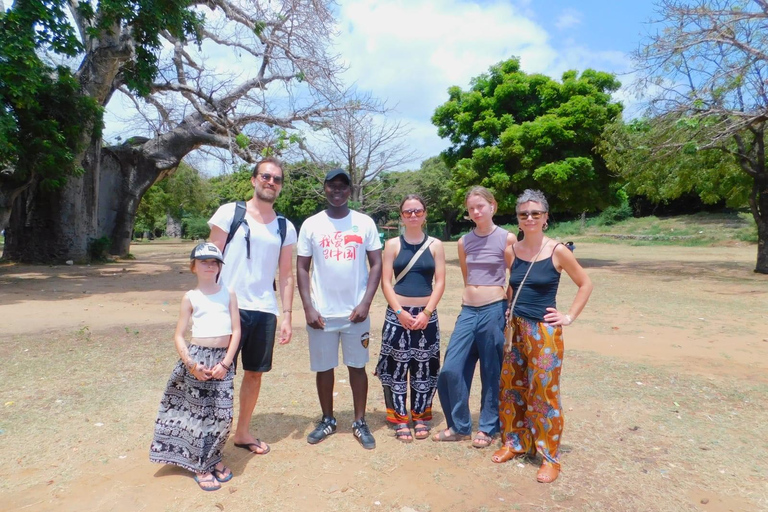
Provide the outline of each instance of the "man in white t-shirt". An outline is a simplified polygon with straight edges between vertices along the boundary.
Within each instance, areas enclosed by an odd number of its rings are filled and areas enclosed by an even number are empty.
[[[275,158],[266,158],[255,166],[251,180],[254,190],[254,196],[246,202],[244,221],[238,226],[230,242],[226,243],[236,212],[236,203],[223,204],[208,222],[211,229],[210,240],[224,253],[224,263],[219,281],[235,292],[238,300],[241,322],[240,354],[244,375],[241,385],[239,415],[233,439],[235,445],[260,455],[268,453],[270,448],[266,443],[254,437],[249,430],[252,414],[258,399],[263,373],[271,370],[279,309],[273,288],[276,272],[279,271],[279,288],[283,313],[280,329],[280,344],[287,344],[292,337],[291,316],[294,288],[292,249],[297,240],[296,230],[292,223],[285,219],[285,234],[280,233],[280,222],[272,206],[280,192],[284,177],[281,163]]]
[[[374,221],[367,215],[349,209],[348,202],[351,192],[351,177],[342,169],[335,169],[326,174],[324,191],[328,204],[327,209],[309,218],[302,224],[297,245],[297,276],[299,292],[303,303],[309,338],[310,362],[311,370],[316,372],[316,383],[323,416],[306,440],[311,444],[317,444],[336,431],[336,420],[333,414],[334,369],[338,364],[339,343],[342,347],[343,361],[348,368],[354,407],[353,434],[366,450],[375,448],[375,440],[364,418],[367,399],[368,382],[365,366],[369,359],[368,348],[370,325],[369,310],[380,281],[382,267],[381,244]],[[314,265],[310,285],[310,264]]]

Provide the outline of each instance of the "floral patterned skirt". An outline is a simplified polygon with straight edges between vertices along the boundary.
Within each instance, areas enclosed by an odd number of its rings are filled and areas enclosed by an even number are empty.
[[[196,473],[210,472],[222,459],[222,450],[231,430],[233,414],[233,390],[234,364],[223,380],[198,381],[189,371],[180,359],[173,370],[161,400],[149,457],[152,462],[176,465]],[[192,359],[210,368],[223,359],[227,348],[214,348],[190,345],[189,354]]]
[[[559,467],[559,449],[563,428],[563,415],[561,406],[559,381],[564,352],[562,327],[514,316],[515,334],[511,350],[505,352],[502,366],[500,396],[500,418],[503,443],[516,452],[526,453],[534,446],[544,459]]]

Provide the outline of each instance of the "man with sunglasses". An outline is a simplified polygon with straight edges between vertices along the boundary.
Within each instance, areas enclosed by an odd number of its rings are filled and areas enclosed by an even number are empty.
[[[382,269],[381,244],[373,218],[347,207],[351,191],[351,177],[343,169],[333,169],[325,176],[324,191],[328,205],[327,209],[309,218],[302,224],[297,247],[297,274],[298,286],[306,317],[311,371],[316,372],[316,384],[323,417],[307,438],[308,443],[317,444],[337,431],[333,408],[334,371],[339,361],[338,351],[341,344],[344,363],[348,368],[354,411],[353,434],[365,449],[375,449],[375,440],[364,418],[367,400],[368,383],[365,366],[369,359],[368,349],[370,325],[369,310],[380,281]],[[313,268],[310,280],[310,264]]]
[[[294,287],[292,251],[297,239],[296,229],[290,221],[279,219],[272,207],[281,190],[284,178],[281,161],[271,157],[261,160],[254,168],[251,180],[254,189],[253,197],[246,202],[243,221],[234,226],[234,236],[228,237],[237,209],[236,203],[223,204],[207,223],[211,226],[210,240],[224,253],[224,263],[219,281],[236,293],[240,310],[241,326],[240,354],[244,375],[241,386],[239,414],[233,439],[235,446],[246,449],[255,454],[262,455],[270,452],[270,447],[252,435],[249,430],[251,418],[258,399],[263,373],[271,370],[273,351],[279,311],[273,285],[277,272],[283,314],[280,326],[280,344],[286,344],[291,340],[292,332],[291,324]],[[285,233],[281,233],[281,222],[285,225]]]

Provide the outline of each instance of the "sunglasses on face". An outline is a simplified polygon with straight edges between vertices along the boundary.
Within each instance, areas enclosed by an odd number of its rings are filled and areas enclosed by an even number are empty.
[[[258,175],[262,182],[268,182],[271,180],[277,185],[282,185],[284,180],[282,176],[270,174],[271,173],[259,173]]]
[[[517,213],[517,218],[522,221],[526,220],[530,216],[532,219],[537,220],[541,218],[544,213],[548,213],[545,211],[523,211]]]
[[[425,211],[422,207],[417,209],[412,209],[404,210],[401,212],[404,217],[409,217],[414,216],[418,218],[420,218],[424,215]]]

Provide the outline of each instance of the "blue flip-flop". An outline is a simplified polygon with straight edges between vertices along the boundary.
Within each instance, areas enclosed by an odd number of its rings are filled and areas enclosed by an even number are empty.
[[[233,474],[231,470],[225,466],[221,471],[215,468],[210,471],[214,477],[218,482],[222,483],[230,481],[233,477]]]
[[[197,474],[193,476],[194,480],[202,490],[207,492],[220,490],[221,486],[213,474],[210,475],[210,479],[208,478],[199,478]],[[202,485],[208,483],[216,483],[216,486],[208,488]]]

